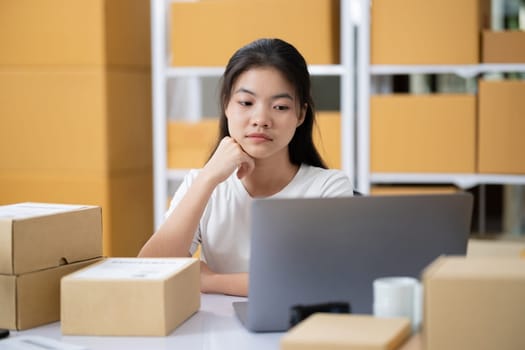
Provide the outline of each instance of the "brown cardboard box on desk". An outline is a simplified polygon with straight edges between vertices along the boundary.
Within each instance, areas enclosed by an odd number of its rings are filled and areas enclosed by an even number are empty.
[[[423,273],[424,291],[424,313],[423,336],[426,350],[460,349],[465,350],[512,350],[525,349],[525,339],[523,328],[525,321],[525,260],[519,258],[441,257],[431,264]]]
[[[200,275],[199,260],[191,258],[109,258],[95,265],[64,277],[61,283],[61,325],[63,334],[76,335],[145,336],[164,336],[170,333],[200,308]]]
[[[397,349],[409,336],[411,331],[409,319],[399,318],[378,318],[368,315],[354,315],[317,313],[309,317],[293,328],[281,338],[281,350],[345,349],[350,350],[390,350]]]
[[[65,275],[94,262],[102,256],[102,227],[101,208],[94,206],[35,203],[19,203],[11,205],[0,206],[0,327],[22,330],[59,320],[60,278]]]

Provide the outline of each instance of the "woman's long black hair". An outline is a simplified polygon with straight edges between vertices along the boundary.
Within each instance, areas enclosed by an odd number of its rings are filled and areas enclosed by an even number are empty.
[[[294,135],[288,146],[290,160],[292,164],[300,165],[304,163],[313,166],[327,168],[314,144],[312,136],[315,119],[315,112],[313,100],[311,94],[311,83],[307,65],[303,57],[294,46],[280,39],[265,39],[254,41],[236,51],[229,61],[221,80],[220,101],[221,112],[219,124],[219,137],[212,153],[216,150],[223,137],[229,136],[228,123],[225,113],[226,108],[231,96],[233,86],[238,77],[244,72],[254,67],[271,67],[277,69],[295,88],[301,108],[306,104],[307,108],[304,121],[296,130]]]

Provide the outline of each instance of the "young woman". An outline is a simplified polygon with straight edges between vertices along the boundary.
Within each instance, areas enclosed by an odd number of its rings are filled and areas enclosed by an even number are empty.
[[[249,221],[250,203],[255,197],[319,197],[352,196],[353,188],[351,181],[341,170],[327,170],[313,143],[312,134],[315,114],[310,89],[310,78],[305,60],[292,45],[279,39],[259,39],[238,50],[231,58],[222,77],[220,129],[219,140],[211,157],[202,169],[190,171],[174,196],[163,224],[144,246],[138,256],[175,257],[189,257],[201,244],[201,292],[247,295],[250,242]]]

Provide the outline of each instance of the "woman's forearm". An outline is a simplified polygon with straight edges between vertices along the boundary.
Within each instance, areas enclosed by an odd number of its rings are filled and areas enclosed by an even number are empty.
[[[248,296],[248,273],[235,273],[233,274],[214,274],[206,281],[200,280],[204,283],[201,283],[201,291],[204,293],[211,293],[231,295],[238,296]]]
[[[142,257],[184,257],[188,256],[194,233],[197,229],[201,217],[207,204],[215,185],[208,181],[205,176],[198,175],[186,194],[174,210],[158,230],[151,237],[142,248],[138,255]]]

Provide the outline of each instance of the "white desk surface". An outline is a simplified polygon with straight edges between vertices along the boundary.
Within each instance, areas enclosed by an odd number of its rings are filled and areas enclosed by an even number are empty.
[[[284,333],[251,333],[244,328],[236,317],[232,305],[233,301],[245,300],[245,298],[218,295],[202,294],[200,310],[168,336],[164,337],[106,337],[84,336],[62,336],[59,322],[57,322],[28,330],[11,333],[10,337],[15,337],[23,335],[32,335],[50,338],[70,344],[83,346],[93,350],[117,350],[121,349],[132,350],[144,349],[153,350],[169,349],[174,350],[220,350],[225,349],[229,350],[242,349],[257,350],[261,349],[268,350],[279,349],[279,342]],[[399,350],[422,350],[422,343],[421,338],[417,335],[408,340]]]
[[[24,331],[11,332],[10,338],[22,335],[36,335],[55,339],[66,343],[84,346],[94,350],[110,350],[124,349],[131,350],[146,349],[150,350],[163,349],[199,350],[204,349],[208,350],[223,349],[247,349],[254,350],[263,349],[268,350],[279,349],[279,342],[284,333],[251,333],[244,328],[236,317],[232,305],[232,301],[244,300],[245,298],[217,295],[202,294],[200,310],[168,336],[164,337],[105,337],[83,336],[65,336],[61,334],[59,322],[50,324]]]

